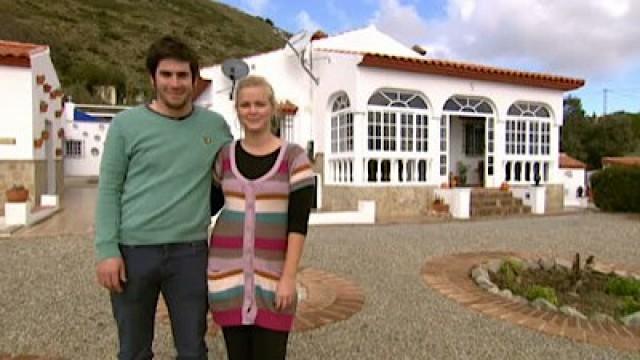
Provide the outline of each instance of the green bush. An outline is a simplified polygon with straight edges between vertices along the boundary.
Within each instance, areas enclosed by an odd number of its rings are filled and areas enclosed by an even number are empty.
[[[525,296],[529,301],[533,301],[538,298],[542,298],[557,306],[559,304],[558,299],[556,293],[554,289],[549,287],[545,287],[537,285],[534,285],[525,291]]]
[[[593,193],[594,201],[597,207],[604,211],[627,212],[640,212],[640,172],[640,168],[611,166],[595,174],[591,178],[591,188]]]
[[[622,296],[633,297],[636,299],[640,300],[640,281],[634,280],[636,279],[617,277],[612,277],[607,281],[606,290],[605,288],[606,293],[618,296]]]
[[[623,317],[640,311],[640,302],[637,300],[631,297],[626,297],[624,300],[623,304],[619,306],[617,310],[619,315]]]
[[[522,272],[523,268],[522,263],[509,259],[504,261],[498,271],[502,278],[505,282],[506,287],[512,290],[517,290],[518,285],[517,280],[518,275]]]

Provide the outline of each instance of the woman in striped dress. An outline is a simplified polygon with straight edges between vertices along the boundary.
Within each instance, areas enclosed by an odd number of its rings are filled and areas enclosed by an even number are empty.
[[[219,151],[214,167],[214,179],[224,197],[224,205],[215,225],[210,241],[208,272],[209,302],[215,322],[222,327],[229,359],[285,359],[289,331],[292,326],[297,302],[296,289],[296,274],[305,239],[313,191],[314,175],[304,149],[297,145],[287,143],[271,133],[271,121],[275,113],[276,103],[272,87],[263,77],[251,76],[240,81],[237,87],[235,107],[245,135],[243,139],[231,143]]]

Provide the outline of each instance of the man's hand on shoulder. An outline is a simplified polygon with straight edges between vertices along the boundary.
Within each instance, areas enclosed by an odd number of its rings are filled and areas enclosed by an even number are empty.
[[[122,292],[124,283],[127,281],[124,260],[120,257],[114,257],[101,260],[97,265],[97,280],[100,285],[111,291],[118,293]]]

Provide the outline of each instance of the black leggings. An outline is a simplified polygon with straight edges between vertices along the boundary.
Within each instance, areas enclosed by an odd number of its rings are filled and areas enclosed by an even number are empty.
[[[289,333],[267,329],[251,325],[241,326],[224,327],[223,332],[228,356],[228,360],[284,360],[286,356],[286,352],[288,337]]]

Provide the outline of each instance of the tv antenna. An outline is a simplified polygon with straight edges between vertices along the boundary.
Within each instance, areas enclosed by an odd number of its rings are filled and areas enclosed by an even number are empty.
[[[222,71],[224,75],[232,81],[232,85],[230,94],[229,99],[233,101],[233,94],[235,89],[235,85],[236,81],[240,80],[247,76],[249,72],[249,68],[246,62],[240,59],[232,58],[224,61],[222,65]]]
[[[312,65],[311,61],[308,64],[305,60],[305,52],[308,44],[310,44],[313,33],[305,31],[302,31],[294,35],[289,38],[287,38],[285,34],[281,32],[277,32],[285,41],[295,54],[299,60],[300,64],[305,71],[318,86],[319,80],[312,72]],[[311,60],[311,54],[309,54],[309,59]],[[311,49],[309,46],[309,50]]]

